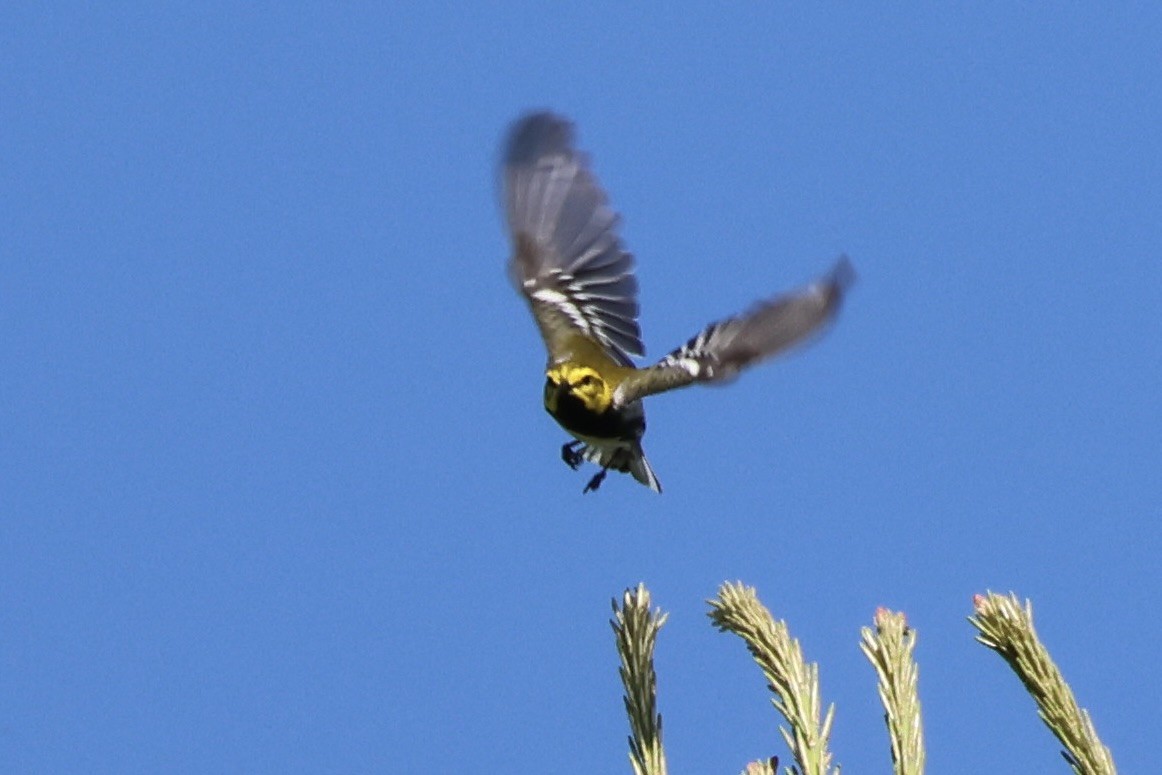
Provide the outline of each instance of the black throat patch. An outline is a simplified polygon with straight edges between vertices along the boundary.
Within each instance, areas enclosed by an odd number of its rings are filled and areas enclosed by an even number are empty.
[[[639,440],[645,432],[644,418],[639,414],[612,408],[600,413],[589,410],[582,401],[565,390],[558,390],[555,412],[546,403],[546,409],[562,427],[575,434],[600,439]],[[545,388],[556,390],[556,386],[550,382]]]

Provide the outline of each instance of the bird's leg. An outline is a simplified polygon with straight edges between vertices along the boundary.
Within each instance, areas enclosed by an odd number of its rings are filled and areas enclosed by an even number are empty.
[[[583,443],[579,440],[574,440],[563,445],[561,451],[562,459],[571,469],[575,470],[580,466],[584,459],[582,453],[577,450],[577,447]]]
[[[609,469],[606,465],[595,475],[590,480],[583,490],[583,494],[593,491],[597,491],[604,479]]]

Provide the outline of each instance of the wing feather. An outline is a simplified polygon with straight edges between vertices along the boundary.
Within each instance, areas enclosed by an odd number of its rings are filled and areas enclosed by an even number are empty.
[[[544,112],[527,115],[511,127],[504,154],[502,181],[506,217],[514,248],[509,270],[515,286],[529,301],[552,360],[562,358],[568,349],[568,340],[579,332],[599,343],[609,356],[621,365],[632,365],[630,356],[643,354],[638,315],[637,286],[632,255],[625,250],[617,234],[618,216],[607,204],[607,196],[589,168],[587,158],[574,148],[572,126],[560,117]]]
[[[744,314],[713,323],[651,367],[633,372],[617,388],[613,398],[618,405],[625,406],[645,396],[697,383],[727,382],[744,369],[804,341],[835,317],[846,291],[854,279],[854,272],[847,258],[842,256],[828,275],[799,290],[758,303]]]

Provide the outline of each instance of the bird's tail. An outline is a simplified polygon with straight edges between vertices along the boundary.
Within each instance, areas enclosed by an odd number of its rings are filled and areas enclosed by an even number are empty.
[[[600,466],[631,474],[638,482],[661,494],[661,485],[644,454],[640,444],[635,442],[630,447],[627,443],[612,449],[599,447],[586,443],[579,451],[586,460]]]
[[[656,476],[643,452],[639,446],[630,463],[630,471],[635,479],[655,492],[661,493],[661,487],[660,482]]]

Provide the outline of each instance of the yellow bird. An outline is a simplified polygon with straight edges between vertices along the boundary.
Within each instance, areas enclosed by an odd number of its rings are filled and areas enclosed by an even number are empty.
[[[596,491],[610,469],[626,473],[658,493],[662,487],[644,455],[641,442],[646,428],[642,398],[695,383],[728,381],[742,370],[803,340],[833,318],[855,273],[842,255],[829,274],[804,288],[757,303],[747,312],[712,324],[652,366],[637,369],[630,357],[644,355],[638,322],[639,308],[633,256],[624,248],[617,232],[619,216],[609,207],[606,195],[590,169],[587,157],[575,149],[572,125],[559,116],[540,111],[522,117],[510,128],[503,152],[502,198],[513,249],[508,268],[515,287],[527,300],[548,350],[543,406],[574,439],[562,446],[562,459],[574,470],[587,460],[601,467],[582,492]]]

